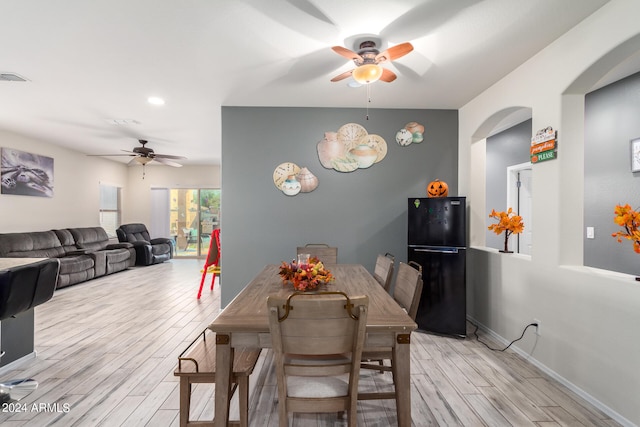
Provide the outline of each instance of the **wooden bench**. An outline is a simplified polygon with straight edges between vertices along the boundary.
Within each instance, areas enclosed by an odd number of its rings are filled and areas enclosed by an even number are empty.
[[[180,426],[213,426],[213,421],[189,421],[191,394],[191,384],[198,383],[215,383],[216,365],[216,349],[215,334],[206,329],[178,356],[178,366],[173,375],[180,377]],[[261,349],[237,348],[234,354],[233,369],[231,377],[232,386],[229,399],[233,396],[235,389],[239,387],[239,422],[229,422],[230,425],[239,425],[243,427],[248,427],[249,377],[253,371],[260,354]]]

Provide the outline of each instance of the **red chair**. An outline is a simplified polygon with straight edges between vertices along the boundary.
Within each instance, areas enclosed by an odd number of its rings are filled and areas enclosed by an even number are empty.
[[[203,286],[207,272],[211,272],[213,276],[211,283],[211,289],[213,292],[215,279],[216,275],[220,276],[220,269],[219,265],[220,257],[220,228],[213,230],[211,237],[207,258],[203,270],[202,278],[197,296],[197,300],[201,298]]]

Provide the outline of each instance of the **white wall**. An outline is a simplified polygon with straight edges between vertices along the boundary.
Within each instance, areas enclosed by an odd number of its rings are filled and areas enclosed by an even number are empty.
[[[142,180],[142,166],[129,167],[125,164],[98,157],[92,157],[6,131],[0,130],[0,147],[6,147],[54,158],[54,194],[53,198],[6,195],[0,195],[0,233],[31,231],[40,231],[58,228],[99,226],[99,183],[104,183],[121,187],[123,192],[122,197],[123,223],[138,222],[150,224],[151,187],[172,188],[220,188],[220,168],[216,166],[185,166],[178,168],[163,166],[145,166],[145,176]]]
[[[127,169],[125,165],[100,158],[88,156],[5,131],[0,131],[0,146],[19,150],[54,158],[54,194],[52,198],[9,195],[0,195],[0,232],[42,231],[57,228],[99,226],[99,183],[104,182],[115,185],[126,186],[128,180]]]
[[[640,344],[637,328],[640,323],[640,284],[631,276],[582,267],[582,228],[583,185],[584,95],[596,81],[631,53],[640,50],[640,27],[637,22],[640,11],[640,2],[633,0],[613,0],[547,48],[460,109],[460,154],[459,165],[461,194],[467,193],[471,207],[470,241],[468,314],[494,333],[510,340],[516,338],[533,318],[541,319],[542,334],[535,345],[531,335],[517,346],[521,352],[532,352],[532,360],[614,417],[625,425],[640,425]],[[504,255],[483,246],[487,220],[485,210],[484,131],[505,109],[522,106],[532,108],[533,132],[550,125],[559,131],[559,158],[533,166],[534,200],[533,220],[536,225],[532,256]]]
[[[156,166],[150,165],[145,167],[145,175],[143,180],[142,166],[137,166],[128,168],[127,186],[123,198],[126,205],[123,214],[122,223],[138,223],[151,224],[151,188],[221,188],[220,166],[184,166],[180,168],[176,168],[165,166]]]

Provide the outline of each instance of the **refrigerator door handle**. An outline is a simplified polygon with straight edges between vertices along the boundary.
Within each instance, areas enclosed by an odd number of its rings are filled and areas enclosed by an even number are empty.
[[[418,252],[439,253],[445,253],[456,254],[460,251],[456,248],[452,248],[432,249],[420,248],[416,248],[415,251]]]

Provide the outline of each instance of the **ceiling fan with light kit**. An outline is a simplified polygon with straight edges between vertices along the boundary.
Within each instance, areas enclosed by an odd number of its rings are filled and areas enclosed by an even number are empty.
[[[153,149],[145,146],[149,141],[140,139],[137,141],[142,145],[139,147],[134,147],[131,151],[123,150],[123,153],[90,155],[91,156],[107,157],[120,156],[131,156],[132,158],[128,165],[140,164],[144,167],[149,163],[153,161],[157,162],[161,164],[173,167],[182,167],[182,165],[174,161],[175,160],[186,159],[186,157],[174,155],[162,154],[155,153]],[[144,176],[144,170],[143,172],[143,178]]]
[[[372,36],[368,36],[354,44],[359,48],[357,52],[341,46],[333,46],[332,50],[344,57],[351,60],[355,63],[356,68],[342,73],[331,79],[333,83],[351,77],[358,83],[363,84],[369,84],[377,81],[392,82],[397,78],[396,74],[392,71],[380,65],[400,58],[411,52],[413,48],[412,44],[408,42],[401,43],[391,47],[381,52],[378,48],[380,45],[380,40]]]

